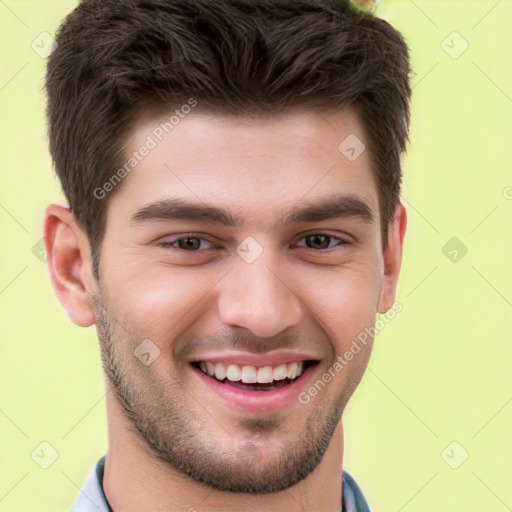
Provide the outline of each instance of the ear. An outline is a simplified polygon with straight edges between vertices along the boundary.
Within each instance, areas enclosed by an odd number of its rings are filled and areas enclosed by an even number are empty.
[[[88,237],[76,221],[74,214],[68,208],[53,204],[46,209],[43,227],[48,269],[53,287],[58,299],[72,321],[79,326],[87,327],[95,323],[92,294],[94,290],[94,281],[91,263],[91,252]]]
[[[386,313],[393,305],[395,300],[398,278],[401,266],[403,246],[403,242],[406,230],[407,222],[407,216],[405,207],[401,201],[395,211],[393,221],[388,230],[388,240],[387,245],[383,250],[384,271],[379,298],[378,307],[377,309],[379,313]]]

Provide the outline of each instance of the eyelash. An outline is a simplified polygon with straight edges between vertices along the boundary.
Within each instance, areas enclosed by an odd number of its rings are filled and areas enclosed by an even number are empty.
[[[193,239],[204,240],[208,242],[213,245],[215,245],[213,242],[204,237],[192,235],[184,235],[172,241],[164,242],[159,243],[158,245],[164,248],[172,248],[182,252],[192,253],[196,252],[203,252],[208,249],[202,251],[198,249],[189,250],[185,249],[182,249],[178,247],[174,247],[174,244],[177,244],[180,240]],[[324,236],[330,238],[332,240],[336,240],[339,242],[335,245],[324,249],[316,249],[308,247],[303,247],[309,251],[320,252],[326,252],[335,247],[349,245],[352,243],[345,239],[331,235],[326,233],[318,232],[305,235],[298,240],[300,240],[315,236],[316,235]]]

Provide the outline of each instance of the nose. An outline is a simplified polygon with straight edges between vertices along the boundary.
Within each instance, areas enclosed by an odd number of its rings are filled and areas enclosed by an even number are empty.
[[[235,267],[221,282],[221,287],[219,299],[219,311],[222,320],[226,325],[245,328],[249,330],[256,336],[263,338],[274,336],[299,322],[303,315],[302,305],[283,272],[275,270],[276,265],[269,266],[269,260],[262,255],[255,262],[247,263],[240,259],[235,263]]]

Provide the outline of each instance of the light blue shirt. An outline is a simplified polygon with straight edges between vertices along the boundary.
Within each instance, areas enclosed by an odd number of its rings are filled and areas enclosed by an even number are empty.
[[[95,468],[91,471],[85,484],[82,488],[78,497],[73,507],[69,512],[112,512],[105,497],[102,483],[106,454],[101,457]],[[362,492],[356,482],[349,473],[343,470],[342,477],[343,508],[342,512],[372,512]]]

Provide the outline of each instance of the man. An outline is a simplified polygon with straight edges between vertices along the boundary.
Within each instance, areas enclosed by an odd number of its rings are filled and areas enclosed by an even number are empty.
[[[369,507],[356,481],[343,469],[343,410],[365,371],[372,347],[372,331],[377,315],[393,308],[406,224],[406,212],[399,199],[401,178],[400,158],[408,137],[410,92],[408,49],[400,34],[386,22],[339,0],[85,0],[68,16],[57,35],[57,45],[48,62],[47,80],[50,150],[70,208],[51,204],[44,217],[49,271],[56,294],[72,321],[79,326],[96,325],[105,375],[109,449],[98,462],[77,499],[73,511],[368,511]]]

